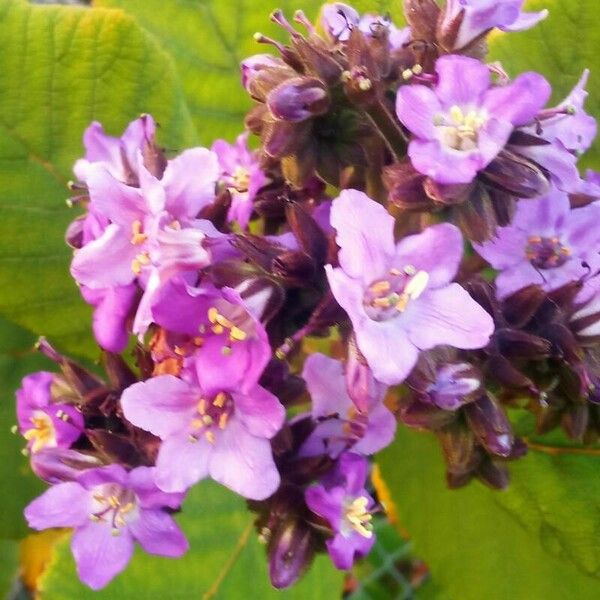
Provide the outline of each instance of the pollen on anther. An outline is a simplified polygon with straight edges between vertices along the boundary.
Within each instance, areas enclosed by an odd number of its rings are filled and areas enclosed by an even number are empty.
[[[215,397],[213,401],[213,405],[219,408],[221,408],[225,405],[227,398],[225,393],[223,392],[219,392]]]
[[[216,443],[215,442],[215,436],[213,432],[211,431],[206,431],[205,434],[205,436],[208,442],[212,444]]]

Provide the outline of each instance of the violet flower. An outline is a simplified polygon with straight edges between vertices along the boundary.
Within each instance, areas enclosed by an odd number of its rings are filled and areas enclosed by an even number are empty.
[[[217,140],[213,143],[212,150],[217,156],[221,170],[221,181],[230,192],[232,200],[227,218],[229,222],[236,221],[242,229],[246,229],[253,210],[253,202],[258,192],[268,181],[266,175],[260,167],[258,153],[250,150],[248,143],[249,133],[244,133],[239,136],[234,144],[230,144],[224,140]]]
[[[188,335],[190,340],[189,346],[194,350],[193,361],[198,369],[205,371],[205,377],[215,370],[219,370],[219,377],[240,381],[242,392],[255,385],[271,357],[271,349],[265,329],[257,317],[250,312],[238,293],[230,288],[218,289],[211,285],[207,285],[197,288],[187,285],[183,280],[174,279],[166,285],[157,293],[152,309],[154,321],[171,332]],[[179,353],[186,356],[187,348],[179,348]]]
[[[548,16],[548,10],[531,13],[521,11],[525,0],[446,0],[445,8],[438,29],[442,43],[447,50],[459,50],[467,46],[492,29],[498,28],[504,31],[521,31],[531,28]]]
[[[104,166],[113,177],[122,182],[131,185],[138,184],[138,152],[142,152],[147,144],[153,144],[155,135],[156,127],[153,117],[146,114],[130,123],[121,137],[113,137],[106,134],[101,124],[95,120],[86,130],[83,139],[86,152],[84,158],[77,160],[73,168],[78,179],[87,182],[91,165],[95,164]]]
[[[219,363],[187,373],[187,381],[170,375],[163,375],[132,385],[124,391],[121,399],[124,415],[131,423],[154,434],[163,440],[157,458],[156,483],[166,491],[183,491],[208,476],[247,498],[261,500],[271,495],[279,487],[280,477],[273,460],[270,439],[281,429],[285,416],[284,408],[275,396],[254,382],[249,384],[246,373],[220,369]]]
[[[89,469],[81,473],[76,480],[54,485],[25,508],[25,516],[30,526],[37,530],[58,527],[70,527],[75,529],[71,542],[71,546],[80,579],[94,590],[101,589],[126,567],[132,555],[135,541],[148,553],[174,558],[179,557],[187,551],[188,543],[176,524],[165,508],[178,509],[183,498],[183,494],[171,494],[160,491],[153,482],[154,468],[140,467],[128,472],[116,464],[104,467]]]
[[[443,344],[465,349],[485,347],[494,329],[493,320],[469,295],[460,285],[452,282],[462,257],[463,243],[461,233],[454,225],[442,224],[430,227],[418,235],[408,236],[395,245],[393,234],[394,219],[383,207],[356,190],[345,190],[333,203],[330,220],[337,232],[340,268],[325,267],[333,294],[352,321],[358,346],[378,380],[391,385],[401,382],[415,365],[419,351]]]
[[[531,72],[520,75],[511,84],[491,86],[491,73],[486,65],[477,60],[462,56],[449,55],[440,57],[436,63],[438,82],[434,89],[424,85],[402,85],[398,91],[396,108],[399,119],[415,136],[410,142],[408,152],[413,165],[418,171],[443,184],[468,183],[497,156],[507,143],[514,128],[531,122],[546,103],[550,95],[550,86],[541,75]]]
[[[363,412],[357,410],[348,393],[342,363],[319,353],[309,355],[305,363],[302,375],[306,382],[312,401],[312,416],[318,425],[299,450],[299,456],[312,456],[326,454],[336,459],[343,451],[350,450],[358,454],[370,455],[384,448],[392,442],[396,429],[396,420],[394,416],[383,403],[386,386],[379,383],[368,409]]]
[[[594,205],[571,210],[568,194],[553,189],[548,195],[538,199],[520,201],[511,225],[497,229],[496,238],[474,246],[478,253],[500,272],[496,279],[497,296],[502,299],[531,284],[537,284],[550,291],[572,281],[577,281],[589,272],[590,266],[598,264],[598,251],[600,247],[600,230],[596,227],[600,214],[600,208]]]
[[[399,29],[391,22],[390,18],[370,13],[361,16],[356,9],[343,3],[335,2],[322,6],[321,19],[322,26],[333,41],[348,42],[353,27],[358,27],[362,33],[369,37],[376,36],[380,28],[387,28],[389,45],[391,50],[401,49],[410,39],[410,28]]]
[[[328,522],[334,533],[333,538],[326,541],[326,547],[335,566],[341,570],[351,569],[354,561],[367,555],[371,549],[375,541],[371,520],[375,502],[366,490],[365,485],[368,475],[368,461],[357,454],[347,453],[341,456],[333,470],[324,477],[318,484],[308,488],[305,493],[306,502],[311,511],[323,518]]]
[[[41,371],[26,376],[22,381],[21,388],[16,392],[17,404],[17,415],[19,431],[27,441],[30,452],[34,454],[46,448],[69,448],[81,435],[84,425],[83,417],[75,407],[68,404],[53,402],[51,390],[57,376],[49,372]]]

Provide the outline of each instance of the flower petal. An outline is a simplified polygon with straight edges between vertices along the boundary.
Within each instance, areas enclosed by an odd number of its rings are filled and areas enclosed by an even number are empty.
[[[467,57],[455,55],[448,55],[440,57],[437,61],[435,68],[439,78],[435,91],[438,98],[448,107],[455,105],[460,106],[478,104],[479,97],[489,88],[491,81],[490,71],[486,65],[478,60]]]
[[[186,434],[173,435],[162,442],[156,464],[156,470],[155,479],[158,487],[166,492],[183,492],[207,476],[210,457],[215,448],[202,436],[196,441],[191,441]]]
[[[34,500],[25,508],[24,515],[30,527],[37,530],[41,530],[56,527],[76,527],[88,522],[92,507],[92,502],[87,491],[77,482],[66,482],[52,486],[40,496]]]
[[[285,409],[276,396],[259,385],[256,385],[245,394],[239,393],[233,393],[234,404],[239,418],[249,432],[255,436],[270,439],[280,430],[285,419]]]
[[[161,510],[142,509],[138,519],[129,523],[129,530],[145,551],[151,554],[173,558],[179,557],[186,553],[189,548],[189,543],[171,516]]]
[[[103,588],[119,573],[124,570],[131,558],[134,545],[133,538],[126,528],[121,530],[120,535],[112,535],[111,527],[103,522],[89,522],[75,532],[72,539],[71,546],[80,579],[91,588],[95,590]]]
[[[344,417],[352,406],[352,402],[347,392],[342,363],[319,352],[311,355],[306,359],[302,373],[312,400],[312,415],[314,419],[336,413]]]
[[[440,114],[443,110],[439,100],[432,89],[423,85],[404,85],[399,88],[396,100],[396,112],[401,122],[415,135],[420,138],[429,139],[436,137],[436,128],[434,124],[434,120],[435,116]]]

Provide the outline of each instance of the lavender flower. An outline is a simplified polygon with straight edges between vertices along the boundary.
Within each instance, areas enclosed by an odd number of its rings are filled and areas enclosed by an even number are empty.
[[[531,284],[538,284],[548,291],[556,289],[571,281],[577,281],[589,272],[588,263],[597,264],[600,233],[595,225],[600,216],[600,207],[592,206],[571,210],[568,195],[554,189],[546,196],[539,199],[519,201],[512,224],[498,229],[496,238],[474,246],[478,253],[500,272],[496,280],[498,298],[503,298]]]
[[[342,452],[350,449],[357,454],[369,455],[381,450],[392,442],[396,428],[396,421],[394,416],[382,402],[387,387],[379,383],[367,410],[359,412],[353,403],[346,388],[343,365],[339,362],[318,352],[309,356],[305,363],[303,373],[312,401],[312,417],[318,424],[299,451],[299,456],[312,456],[324,454],[336,459]]]
[[[17,402],[17,414],[19,431],[28,442],[28,448],[34,454],[46,448],[69,448],[80,436],[84,426],[82,414],[74,407],[63,403],[53,402],[51,392],[57,376],[49,372],[41,371],[28,375],[23,379],[21,388],[16,392]]]
[[[307,489],[305,495],[307,505],[313,512],[326,520],[334,533],[334,537],[326,542],[327,549],[336,568],[346,570],[351,568],[355,560],[368,554],[375,541],[371,523],[372,517],[371,512],[376,504],[364,487],[368,474],[368,461],[357,454],[347,453],[341,456],[334,469],[323,478],[320,483]]]
[[[249,382],[244,371],[233,373],[228,369],[222,370],[215,364],[210,367],[187,372],[187,381],[170,375],[163,375],[132,385],[124,391],[121,399],[124,415],[131,423],[154,434],[163,440],[157,459],[156,483],[166,491],[184,491],[207,475],[245,497],[253,499],[263,499],[271,495],[278,487],[281,478],[274,464],[269,440],[281,429],[285,414],[284,409],[275,396],[254,382]]]
[[[409,155],[414,166],[418,171],[443,184],[468,183],[497,156],[507,143],[514,128],[531,122],[546,103],[550,95],[550,86],[541,75],[531,72],[520,75],[512,83],[500,86],[491,86],[491,75],[487,66],[472,58],[451,55],[439,58],[436,63],[438,82],[434,89],[421,85],[403,85],[398,91],[396,108],[399,119],[415,136],[409,144]]]
[[[175,558],[184,554],[188,548],[188,543],[172,518],[164,509],[179,507],[183,498],[183,494],[171,494],[160,491],[153,482],[154,468],[139,467],[127,473],[119,464],[91,469],[81,473],[76,480],[54,485],[25,508],[25,515],[30,527],[39,530],[56,527],[71,527],[75,529],[71,545],[80,579],[95,591],[105,586],[126,567],[132,555],[135,541],[148,553]]]
[[[521,11],[525,0],[447,0],[443,15],[438,27],[439,38],[445,48],[450,51],[464,48],[495,27],[505,31],[519,31],[529,29],[547,17],[549,11],[545,10],[534,13],[529,13]]]
[[[486,345],[493,330],[493,320],[458,284],[452,283],[462,256],[462,236],[457,228],[448,224],[432,226],[420,234],[407,237],[395,245],[393,235],[394,219],[384,209],[361,192],[347,189],[332,204],[331,221],[337,232],[337,242],[340,248],[338,269],[327,264],[326,271],[333,294],[349,316],[354,328],[358,347],[368,362],[376,379],[391,385],[403,381],[416,362],[419,350],[427,350],[441,343],[461,348],[478,348]]]
[[[221,170],[221,181],[231,193],[232,201],[227,218],[229,222],[236,221],[242,229],[246,229],[253,210],[253,201],[261,187],[267,183],[267,178],[260,166],[257,153],[250,150],[248,146],[248,133],[242,133],[233,145],[223,140],[217,140],[213,143],[212,150],[217,156]]]

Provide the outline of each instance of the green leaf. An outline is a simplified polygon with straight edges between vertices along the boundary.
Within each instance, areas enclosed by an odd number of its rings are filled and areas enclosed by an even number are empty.
[[[94,0],[94,6],[120,7],[138,19],[139,23],[153,33],[174,58],[186,92],[188,103],[203,144],[210,145],[215,138],[232,139],[243,130],[244,116],[253,103],[241,85],[239,64],[244,58],[254,54],[270,52],[272,47],[256,43],[252,35],[258,31],[282,41],[287,39],[284,31],[270,22],[269,17],[274,8],[280,7],[291,22],[295,10],[302,9],[310,19],[315,20],[324,1],[318,0],[171,0],[167,3],[157,0]],[[402,23],[400,1],[361,0],[352,3],[358,10],[391,14],[397,23]]]
[[[585,68],[589,68],[591,73],[588,85],[589,96],[586,105],[587,111],[596,116],[600,115],[600,54],[598,50],[600,43],[600,28],[595,17],[598,7],[597,0],[529,0],[526,5],[527,10],[537,11],[548,8],[550,16],[529,31],[517,33],[494,33],[490,40],[490,60],[500,60],[507,71],[512,77],[523,71],[536,71],[541,73],[551,82],[554,91],[553,98],[555,102],[562,100],[576,84]],[[582,167],[600,168],[600,148],[597,141],[590,151],[581,159]]]
[[[137,597],[152,599],[166,598],[187,600],[191,598],[221,600],[240,598],[247,600],[267,600],[271,598],[294,599],[333,600],[341,596],[342,574],[334,570],[327,556],[320,556],[302,581],[290,590],[281,592],[273,589],[269,582],[264,547],[259,544],[243,499],[207,480],[193,489],[178,520],[192,547],[182,559],[172,560],[146,555],[138,548],[127,570],[101,591],[94,593],[79,582],[67,542],[59,547],[56,559],[42,581],[41,600],[103,600],[130,600]]]
[[[84,153],[81,140],[84,130],[93,119],[100,120],[111,134],[120,133],[128,122],[143,112],[152,112],[162,125],[161,142],[174,150],[194,142],[195,133],[171,59],[133,20],[120,11],[58,6],[33,6],[22,0],[0,0],[0,207],[0,313],[33,331],[44,334],[71,352],[92,355],[90,311],[81,299],[68,270],[71,253],[63,241],[67,223],[77,215],[64,206],[73,161]]]
[[[451,598],[463,600],[500,600],[525,598],[551,600],[562,600],[575,597],[579,600],[590,600],[600,597],[600,538],[598,528],[600,521],[600,477],[600,456],[583,454],[570,448],[565,452],[539,446],[523,459],[510,464],[512,485],[505,492],[493,491],[476,482],[458,490],[446,489],[443,460],[435,439],[431,434],[415,432],[401,427],[394,444],[380,455],[379,462],[384,479],[391,490],[403,525],[411,535],[415,553],[428,563],[436,587]]]
[[[27,527],[22,515],[24,506],[43,490],[43,486],[31,472],[28,459],[21,454],[21,450],[26,446],[22,436],[10,434],[11,426],[16,423],[15,404],[15,391],[20,385],[21,378],[32,371],[49,368],[49,361],[32,349],[36,336],[1,318],[0,319],[0,408],[0,476],[3,491],[2,506],[0,513],[0,538],[20,538],[27,532]]]
[[[0,598],[8,598],[18,574],[19,558],[19,546],[17,542],[4,540],[0,540]]]

